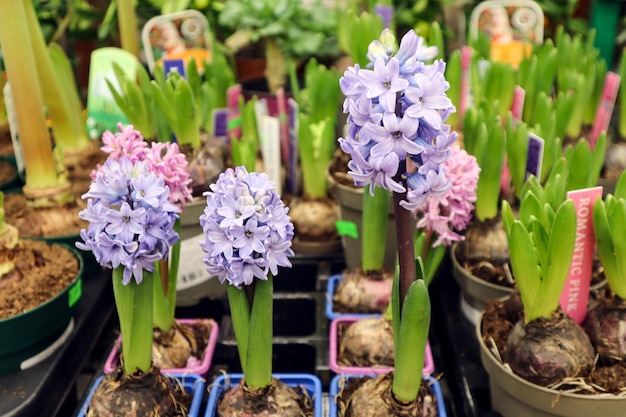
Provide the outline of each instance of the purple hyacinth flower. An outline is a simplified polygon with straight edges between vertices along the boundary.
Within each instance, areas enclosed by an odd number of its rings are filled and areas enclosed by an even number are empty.
[[[401,91],[409,85],[408,81],[399,77],[399,63],[397,59],[393,58],[386,63],[380,58],[374,64],[374,70],[361,70],[359,73],[359,78],[363,85],[367,86],[366,96],[371,99],[377,98],[384,110],[390,112],[394,112],[396,107],[397,93]]]
[[[376,185],[397,193],[407,193],[406,201],[402,201],[402,206],[410,210],[422,204],[428,196],[441,194],[451,187],[442,165],[450,155],[449,148],[456,138],[445,121],[455,109],[446,94],[449,84],[444,77],[445,61],[437,60],[430,64],[424,62],[434,59],[438,49],[429,47],[411,30],[404,35],[396,54],[395,38],[390,30],[385,29],[378,40],[371,43],[367,55],[370,62],[365,70],[357,66],[347,68],[340,82],[345,98],[343,109],[348,113],[348,124],[347,137],[338,139],[341,149],[352,157],[348,164],[349,174],[357,186],[369,185],[371,193]],[[400,167],[409,166],[403,163],[408,158],[416,168],[410,172],[400,172]]]
[[[79,217],[89,221],[89,228],[81,230],[80,235],[83,242],[77,242],[76,246],[82,249],[92,251],[97,262],[104,267],[109,268],[124,267],[122,284],[127,285],[133,277],[138,285],[142,282],[143,270],[153,271],[155,262],[168,256],[170,246],[178,240],[178,234],[172,229],[177,216],[178,208],[168,201],[169,189],[156,174],[148,172],[144,163],[140,161],[133,162],[125,155],[118,160],[108,159],[102,168],[97,171],[88,192],[82,197],[88,199],[87,207],[79,213]]]
[[[267,272],[277,275],[279,266],[290,267],[289,256],[293,256],[291,241],[293,237],[293,225],[288,214],[288,209],[274,190],[274,183],[263,173],[248,173],[244,166],[225,170],[205,194],[208,204],[199,220],[204,233],[204,238],[199,244],[206,255],[203,260],[209,273],[217,276],[222,281],[239,288],[252,283],[255,277],[259,279],[267,279]]]

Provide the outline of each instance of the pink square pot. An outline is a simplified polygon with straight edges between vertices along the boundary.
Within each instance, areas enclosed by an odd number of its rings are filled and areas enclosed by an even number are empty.
[[[212,319],[176,319],[177,323],[190,325],[198,321],[204,321],[210,324],[211,328],[207,345],[200,361],[194,361],[190,363],[184,368],[173,368],[161,369],[162,372],[167,373],[194,374],[205,377],[210,367],[213,355],[217,341],[219,332],[219,325]],[[107,358],[104,365],[104,373],[108,373],[114,370],[119,364],[119,348],[121,345],[121,335],[115,342],[112,349]]]
[[[347,316],[334,319],[330,323],[329,346],[329,366],[332,371],[338,374],[355,375],[374,375],[384,374],[392,371],[393,367],[370,367],[348,366],[341,366],[337,363],[339,348],[339,344],[338,335],[340,326],[347,325],[364,318],[360,317],[353,317]],[[425,358],[423,372],[424,375],[431,375],[434,371],[434,364],[431,349],[429,343],[426,344]]]

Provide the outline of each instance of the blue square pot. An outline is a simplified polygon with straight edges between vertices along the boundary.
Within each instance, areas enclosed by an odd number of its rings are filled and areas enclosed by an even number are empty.
[[[200,417],[200,410],[205,389],[205,380],[198,375],[192,374],[166,373],[165,375],[173,377],[181,382],[187,393],[192,394],[192,400],[189,411],[188,417]],[[85,417],[89,408],[90,401],[96,389],[104,377],[104,375],[98,377],[92,386],[86,399],[81,408],[77,417]]]
[[[328,319],[331,320],[342,317],[355,317],[359,318],[368,317],[374,317],[382,315],[378,313],[340,313],[333,310],[333,298],[336,288],[343,277],[343,274],[334,274],[329,277],[327,281],[327,285],[325,301],[325,314]]]
[[[315,417],[322,417],[322,389],[320,380],[317,376],[308,374],[273,374],[273,377],[277,379],[291,387],[296,387],[301,386],[305,388],[312,400]],[[243,377],[243,374],[224,374],[217,377],[211,385],[207,407],[204,417],[215,417],[217,414],[217,409],[218,403],[224,391],[228,390],[232,386],[237,385]]]
[[[331,380],[329,396],[329,417],[337,417],[337,411],[338,413],[337,405],[335,400],[340,392],[339,382],[343,380],[349,381],[350,379],[355,378],[363,377],[363,375],[337,375]],[[443,396],[439,382],[434,378],[430,376],[423,376],[429,384],[437,402],[437,410],[440,417],[447,417]],[[374,377],[377,375],[371,375]]]

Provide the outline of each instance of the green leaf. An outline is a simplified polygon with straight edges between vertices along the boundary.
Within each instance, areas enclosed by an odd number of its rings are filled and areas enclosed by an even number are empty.
[[[503,198],[501,206],[501,215],[505,232],[506,232],[507,236],[511,234],[511,227],[515,219],[510,203]]]
[[[500,181],[504,160],[505,150],[506,146],[503,128],[499,122],[494,124],[491,128],[487,142],[489,145],[484,147],[484,152],[479,160],[479,165],[481,168],[476,192],[477,196],[475,207],[475,216],[482,221],[493,218],[497,216],[500,203]]]
[[[552,229],[548,250],[548,259],[540,291],[537,298],[536,303],[531,310],[526,310],[526,320],[532,320],[539,317],[544,317],[548,318],[557,309],[564,284],[567,278],[573,254],[576,237],[576,210],[572,200],[566,200],[558,208]]]
[[[273,278],[270,273],[266,280],[254,280],[254,295],[250,317],[248,347],[252,347],[247,350],[247,368],[245,374],[246,385],[251,388],[263,388],[269,386],[272,381],[272,348],[273,326]]]
[[[373,197],[369,191],[369,185],[363,189],[363,213],[361,229],[362,231],[362,269],[366,271],[382,268],[384,263],[386,235],[389,216],[389,204],[391,199],[389,191],[375,185]]]
[[[425,351],[427,342],[431,315],[430,301],[426,284],[421,278],[411,284],[403,306],[399,332],[397,339],[398,343],[395,347],[395,360],[392,391],[396,397],[405,402],[414,401],[417,397],[421,383],[421,376],[424,364]]]
[[[623,236],[626,236],[626,200],[622,199],[615,199],[615,203],[614,206],[609,214],[609,221],[614,249],[613,257],[615,257],[618,270],[620,275],[620,279],[623,286],[626,279],[626,255],[626,241]]]
[[[621,272],[618,265],[615,247],[613,241],[612,229],[614,225],[609,223],[609,219],[607,213],[607,204],[600,198],[594,203],[593,210],[593,223],[595,239],[598,255],[602,264],[607,281],[610,289],[621,298],[626,298],[626,281],[624,278],[625,274]],[[620,237],[625,235],[616,235]]]
[[[194,95],[190,85],[184,78],[180,78],[177,83],[175,91],[174,102],[177,114],[177,123],[178,131],[174,130],[177,136],[179,143],[184,144],[189,144],[194,149],[200,148],[199,124],[197,118]]]
[[[516,219],[511,226],[511,231],[508,237],[509,251],[512,271],[519,289],[526,316],[526,322],[532,320],[529,316],[534,316],[533,310],[537,300],[541,286],[541,280],[539,264],[530,235],[523,223]]]
[[[619,177],[615,187],[614,196],[617,198],[626,198],[626,171],[624,171]]]
[[[568,166],[577,167],[588,167],[591,165],[592,155],[590,146],[588,140],[582,139],[577,142],[575,146],[567,149],[565,156],[567,160]],[[593,185],[589,183],[590,173],[589,169],[573,169],[568,171],[566,186],[567,191],[583,189]]]

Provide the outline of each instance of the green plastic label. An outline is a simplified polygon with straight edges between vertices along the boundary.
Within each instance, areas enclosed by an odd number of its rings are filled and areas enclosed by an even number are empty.
[[[72,308],[80,299],[82,295],[82,279],[78,279],[74,286],[69,290],[68,295],[68,304],[69,308]]]
[[[349,221],[341,220],[335,221],[335,226],[337,231],[340,236],[346,236],[351,237],[357,239],[358,237],[358,229],[356,223]]]

